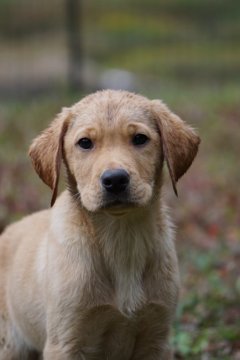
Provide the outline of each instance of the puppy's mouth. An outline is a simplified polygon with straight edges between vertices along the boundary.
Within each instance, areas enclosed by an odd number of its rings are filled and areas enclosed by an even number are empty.
[[[104,204],[102,205],[100,210],[106,211],[107,212],[113,215],[117,215],[120,216],[125,214],[132,210],[138,205],[132,201],[131,201],[128,199],[111,199],[113,200],[104,201]]]

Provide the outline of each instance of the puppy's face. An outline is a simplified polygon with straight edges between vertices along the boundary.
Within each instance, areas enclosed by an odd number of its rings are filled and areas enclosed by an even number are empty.
[[[44,182],[53,189],[52,205],[56,199],[61,160],[63,159],[67,169],[69,182],[75,196],[87,210],[94,212],[103,210],[115,213],[148,205],[157,194],[161,181],[161,175],[163,160],[165,160],[169,171],[174,191],[177,193],[176,182],[187,170],[191,164],[197,152],[200,140],[191,127],[174,114],[159,100],[151,101],[144,97],[127,92],[107,90],[88,96],[70,108],[65,108],[43,133],[34,140],[30,148],[30,153],[35,169]]]
[[[147,205],[152,198],[157,180],[160,176],[162,159],[160,138],[155,120],[149,108],[148,102],[144,99],[134,97],[129,97],[124,93],[103,93],[102,95],[81,103],[72,110],[72,118],[64,140],[64,148],[66,160],[70,171],[76,182],[77,190],[83,206],[91,211],[106,210],[113,212],[134,207]]]

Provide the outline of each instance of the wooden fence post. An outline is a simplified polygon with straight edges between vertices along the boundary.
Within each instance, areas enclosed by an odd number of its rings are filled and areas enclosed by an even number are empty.
[[[82,14],[81,0],[66,0],[66,17],[67,39],[67,43],[69,59],[68,72],[68,81],[71,89],[79,89],[83,87],[82,78],[82,29],[81,12]]]

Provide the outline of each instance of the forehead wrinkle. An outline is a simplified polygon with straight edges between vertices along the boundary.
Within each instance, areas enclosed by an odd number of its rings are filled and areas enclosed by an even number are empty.
[[[144,109],[140,107],[136,106],[131,106],[127,105],[129,106],[123,107],[118,109],[118,117],[116,122],[119,123],[119,122],[123,124],[126,123],[126,124],[133,123],[137,123],[141,124],[141,123],[147,126],[152,127],[152,123],[150,113]]]
[[[111,105],[108,101],[107,106],[107,115],[106,117],[108,125],[111,121],[113,116],[113,112],[111,107],[109,106]]]
[[[97,121],[100,117],[99,111],[94,107],[89,107],[82,110],[83,111],[78,111],[78,112],[74,114],[73,120],[71,125],[72,127],[76,127],[83,126],[81,127],[91,126],[95,126],[97,123]]]
[[[105,95],[108,95],[103,97],[103,99],[99,99],[100,101],[95,105],[98,105],[100,109],[101,108],[106,107],[106,119],[108,124],[114,123],[118,120],[118,116],[122,109],[123,112],[129,105],[129,96],[127,96],[126,92],[122,91],[123,92],[106,91]],[[130,102],[133,101],[131,98]]]
[[[125,125],[127,126],[129,123],[142,124],[151,128],[153,128],[153,125],[151,120],[150,113],[147,111],[138,106],[134,106],[124,103],[122,103],[115,107],[115,104],[108,104],[108,118],[107,125],[111,127],[117,129],[115,128],[121,127],[120,128]]]
[[[124,93],[121,97],[119,101],[117,98],[117,102],[113,97],[111,93],[109,92],[108,96],[107,107],[107,121],[109,125],[114,122],[115,122],[118,116],[119,111],[121,108],[122,102],[124,99]]]
[[[116,113],[118,113],[122,107],[123,104],[126,100],[126,94],[123,92],[121,97],[117,104],[116,111]]]

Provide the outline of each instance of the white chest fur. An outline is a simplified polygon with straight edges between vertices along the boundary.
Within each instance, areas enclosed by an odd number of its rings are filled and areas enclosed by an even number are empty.
[[[104,258],[107,266],[109,268],[113,278],[115,291],[115,301],[120,311],[125,314],[130,314],[139,308],[145,299],[145,295],[143,285],[143,275],[145,268],[147,259],[153,247],[153,234],[151,234],[151,229],[149,229],[149,224],[145,221],[141,221],[136,223],[136,219],[120,219],[109,218],[107,223],[101,225],[99,235]]]

